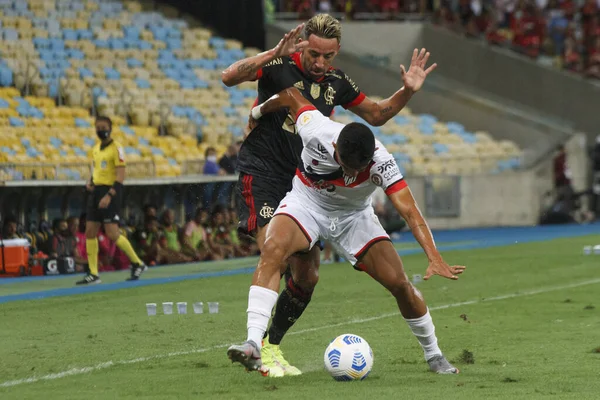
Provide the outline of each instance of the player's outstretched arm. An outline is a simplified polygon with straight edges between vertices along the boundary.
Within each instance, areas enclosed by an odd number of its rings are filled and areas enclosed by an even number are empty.
[[[222,72],[222,82],[229,87],[234,86],[246,81],[256,80],[258,71],[268,63],[277,58],[289,55],[302,49],[309,43],[305,40],[299,40],[304,24],[300,24],[295,28],[286,33],[277,46],[270,50],[257,54],[256,56],[250,57],[237,61]]]
[[[297,114],[303,107],[312,105],[301,93],[296,87],[290,87],[273,96],[263,103],[253,108],[251,114],[252,118],[257,120],[264,114],[265,114],[277,111],[283,108],[288,108],[291,115],[295,118]]]
[[[458,279],[458,275],[462,273],[466,267],[462,266],[449,266],[443,259],[436,247],[432,233],[421,212],[409,188],[404,186],[404,188],[389,195],[390,200],[396,209],[405,220],[409,226],[415,238],[419,243],[423,249],[428,259],[429,263],[424,279],[427,280],[433,275],[437,275],[454,280]]]
[[[404,65],[400,65],[402,79],[404,86],[396,92],[389,98],[376,102],[367,97],[358,105],[350,108],[351,111],[358,115],[370,124],[374,126],[380,126],[384,124],[406,106],[413,94],[420,90],[426,78],[437,66],[435,63],[425,69],[430,53],[424,48],[419,51],[415,48],[408,71],[406,71]]]

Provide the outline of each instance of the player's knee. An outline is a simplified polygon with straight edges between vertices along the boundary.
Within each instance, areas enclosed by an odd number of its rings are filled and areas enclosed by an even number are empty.
[[[395,298],[400,299],[405,298],[413,293],[414,289],[412,285],[408,280],[406,276],[396,277],[388,286],[388,289],[392,294]]]
[[[274,266],[278,267],[283,264],[283,263],[286,258],[286,248],[284,243],[280,239],[276,238],[268,238],[264,243],[261,252],[261,259],[266,262],[272,263]]]
[[[292,275],[293,279],[297,286],[303,290],[308,292],[312,292],[317,284],[319,279],[318,268],[313,266],[309,268],[296,268],[292,269]]]

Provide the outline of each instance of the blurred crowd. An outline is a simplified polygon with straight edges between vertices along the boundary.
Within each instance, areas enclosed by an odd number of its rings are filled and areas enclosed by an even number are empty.
[[[535,59],[541,64],[552,66],[583,74],[591,78],[600,78],[600,0],[594,0],[497,0],[493,2],[478,0],[460,0],[453,2],[444,0],[436,11],[436,23],[454,30],[464,32],[467,36],[486,39],[490,44],[504,46]]]
[[[595,79],[600,79],[600,0],[278,0],[273,0],[277,12],[298,12],[300,18],[307,18],[318,12],[342,12],[350,19],[358,12],[380,12],[389,13],[390,20],[400,14],[417,13],[433,15],[434,23],[464,34],[469,37],[482,39],[493,45],[506,47],[537,60],[540,64],[568,70]]]
[[[205,208],[198,208],[193,216],[183,225],[175,224],[175,213],[169,209],[164,209],[158,216],[156,206],[146,204],[139,222],[134,217],[121,223],[121,233],[129,238],[136,251],[148,266],[214,260],[220,260],[259,254],[256,244],[248,238],[239,238],[237,230],[238,223],[236,211],[217,204],[211,211]],[[30,225],[27,230],[12,216],[5,217],[2,229],[2,239],[10,239],[23,238],[29,241],[31,254],[39,258],[74,258],[78,271],[84,271],[87,260],[85,237],[85,213],[78,218],[55,219],[51,226],[45,221]],[[102,228],[98,234],[99,250],[99,271],[106,271],[128,269],[130,265],[129,259],[113,242],[108,240]]]

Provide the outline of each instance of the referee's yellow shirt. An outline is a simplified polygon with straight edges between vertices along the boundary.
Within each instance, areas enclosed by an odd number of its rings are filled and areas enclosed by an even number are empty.
[[[113,140],[108,145],[104,147],[99,142],[94,146],[92,155],[93,169],[93,183],[97,186],[99,185],[112,186],[116,179],[116,168],[125,166],[124,152],[122,146],[117,142]]]

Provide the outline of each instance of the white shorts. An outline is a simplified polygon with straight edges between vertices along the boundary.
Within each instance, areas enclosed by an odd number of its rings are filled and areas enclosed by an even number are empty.
[[[374,243],[384,240],[390,240],[388,235],[381,225],[371,206],[359,211],[338,212],[334,214],[322,210],[309,199],[292,191],[282,200],[274,215],[285,215],[293,219],[303,232],[310,243],[311,250],[319,239],[329,241],[338,253],[356,267],[358,261]]]

